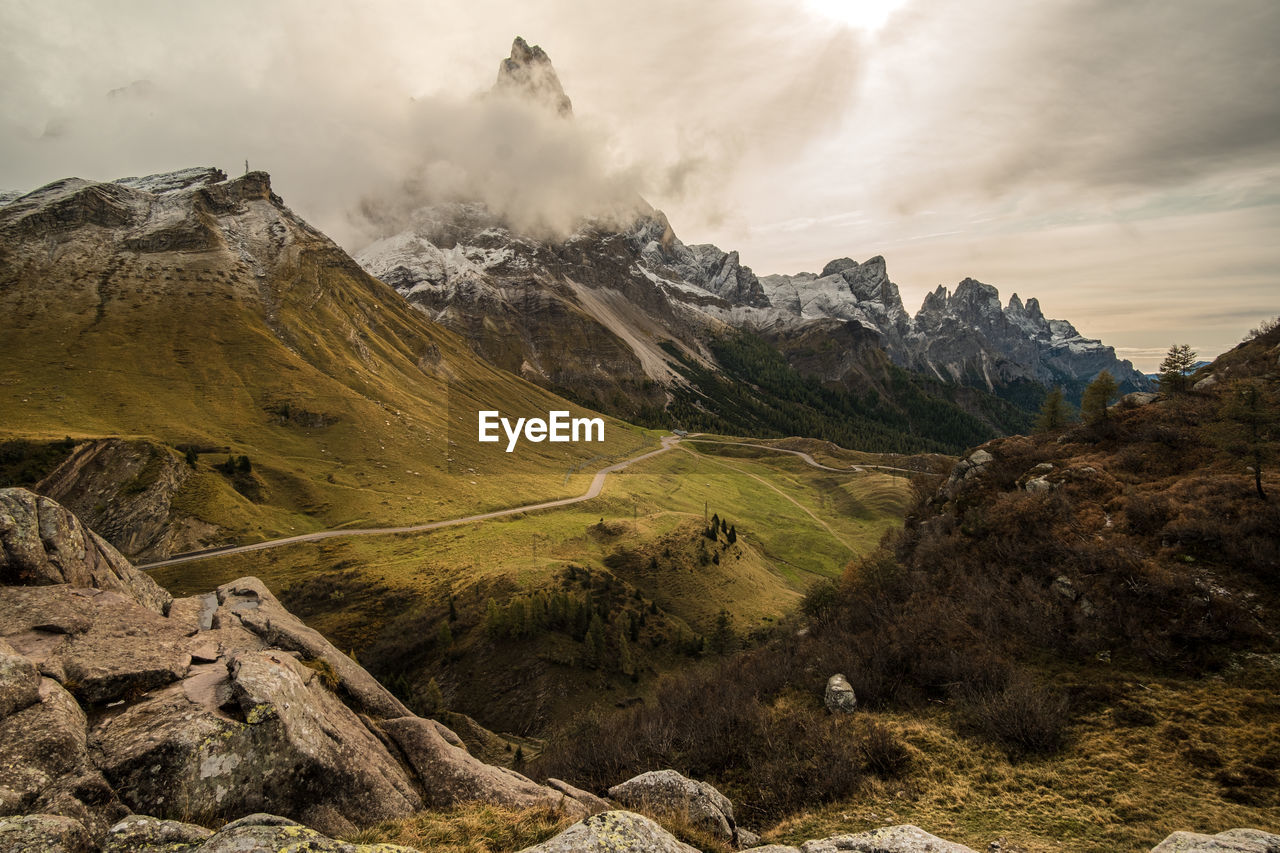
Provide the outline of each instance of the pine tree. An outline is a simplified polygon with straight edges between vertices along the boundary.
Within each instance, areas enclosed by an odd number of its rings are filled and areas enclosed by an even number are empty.
[[[599,613],[593,613],[585,638],[588,665],[594,668],[600,667],[604,663],[606,648],[604,626]]]
[[[188,465],[193,468],[196,467],[198,460],[198,454],[194,448],[188,448],[185,453],[185,460]]]
[[[735,544],[737,540],[736,525],[732,525],[729,529],[727,536],[729,544]]]
[[[1188,374],[1192,371],[1198,354],[1186,344],[1173,344],[1159,367],[1159,382],[1161,390],[1169,392],[1182,392],[1187,389],[1188,381]]]
[[[1108,371],[1104,370],[1087,386],[1082,396],[1081,411],[1085,424],[1099,424],[1107,419],[1107,408],[1117,391],[1117,385],[1113,377]]]
[[[440,626],[437,633],[437,643],[442,650],[447,650],[453,645],[453,636],[448,621],[443,621]]]
[[[1035,423],[1035,430],[1041,433],[1052,432],[1065,426],[1070,418],[1070,409],[1064,398],[1062,387],[1055,387],[1047,393]]]
[[[1253,476],[1256,493],[1261,500],[1268,499],[1263,484],[1263,466],[1271,463],[1275,455],[1273,442],[1280,434],[1280,409],[1274,399],[1269,399],[1264,387],[1258,381],[1242,381],[1229,390],[1222,405],[1221,418],[1212,431],[1213,439],[1226,453],[1246,463],[1246,468]]]
[[[625,626],[620,624],[617,637],[619,650],[618,655],[619,671],[626,676],[634,678],[636,673],[635,667]]]
[[[434,676],[428,682],[423,699],[424,711],[429,715],[437,714],[445,710],[445,704],[441,690]]]
[[[509,603],[506,616],[508,634],[513,637],[525,637],[529,632],[528,614],[524,601],[519,598]]]
[[[501,632],[503,628],[503,621],[501,611],[494,598],[490,597],[487,601],[486,608],[486,631],[490,637],[497,637]]]
[[[722,655],[733,651],[737,646],[737,638],[732,627],[732,618],[727,609],[722,609],[718,614],[713,632],[709,640],[710,649],[715,653]]]

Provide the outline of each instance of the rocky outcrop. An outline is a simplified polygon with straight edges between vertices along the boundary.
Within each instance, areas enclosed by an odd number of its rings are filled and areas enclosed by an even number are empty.
[[[1175,832],[1162,841],[1150,853],[1280,853],[1280,835],[1264,832],[1254,829],[1232,829],[1212,836],[1189,832]]]
[[[91,588],[118,592],[159,613],[165,612],[172,598],[148,576],[134,568],[118,551],[82,524],[79,519],[56,502],[23,489],[2,489],[0,493],[0,585],[68,584],[74,587]]]
[[[843,674],[834,674],[828,680],[824,694],[824,703],[828,710],[834,713],[850,713],[857,709],[857,700],[855,692]]]
[[[33,488],[36,492],[56,500],[125,555],[140,561],[161,559],[178,552],[197,549],[209,543],[221,529],[175,513],[172,503],[194,470],[172,449],[142,440],[127,441],[113,438],[86,442],[78,446],[67,459]]]
[[[674,770],[668,769],[643,773],[609,789],[608,795],[622,805],[662,814],[674,814],[728,841],[737,844],[738,830],[733,815],[733,804],[719,791],[708,783],[689,779]]]
[[[995,457],[988,449],[980,448],[973,451],[954,466],[940,492],[947,495],[954,495],[965,483],[981,477],[985,474]]]
[[[556,836],[543,843],[525,849],[522,853],[700,853],[694,848],[681,842],[652,820],[642,815],[626,811],[608,811],[588,818],[571,826]]]
[[[856,834],[834,836],[825,839],[805,842],[800,848],[803,853],[837,853],[841,851],[855,851],[859,853],[976,853],[971,848],[936,837],[912,825],[899,825]]]
[[[62,816],[41,814],[15,818],[0,818],[0,849],[10,853],[248,853],[252,851],[310,851],[314,853],[419,853],[412,848],[389,844],[355,845],[328,837],[294,821],[274,815],[260,813],[249,815],[227,824],[215,832],[194,824],[137,815],[128,818],[111,827],[99,846],[80,822]]]
[[[260,581],[246,577],[201,596],[172,600],[57,503],[17,489],[0,492],[5,547],[0,607],[0,815],[47,813],[74,819],[96,840],[130,811],[170,818],[193,814],[229,818],[260,811],[277,812],[330,833],[349,833],[359,825],[406,816],[423,807],[478,800],[516,807],[554,805],[577,817],[588,812],[574,797],[475,759],[443,725],[416,717],[358,665],[286,611]]]
[[[129,851],[140,851],[144,853],[165,853],[197,849],[214,834],[211,830],[197,825],[174,820],[164,820],[142,815],[132,815],[111,827],[103,843],[103,853],[125,853]]]

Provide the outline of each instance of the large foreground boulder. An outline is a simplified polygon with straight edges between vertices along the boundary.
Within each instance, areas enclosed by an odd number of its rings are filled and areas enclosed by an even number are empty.
[[[857,853],[976,853],[971,848],[936,837],[912,825],[898,825],[856,834],[835,836],[820,840],[806,841],[800,848],[803,853],[837,853],[841,851],[853,851]]]
[[[85,826],[80,821],[61,815],[33,814],[21,816],[0,817],[0,851],[7,853],[94,853],[97,848]]]
[[[420,853],[412,848],[389,844],[357,845],[331,838],[289,819],[269,814],[252,814],[227,824],[215,832],[193,824],[144,816],[132,816],[110,828],[100,845],[92,840],[82,824],[70,818],[44,814],[19,817],[0,818],[0,851],[7,853],[169,853],[254,853],[272,851],[289,853]]]
[[[172,818],[232,819],[255,812],[274,812],[332,835],[347,834],[362,825],[406,816],[423,807],[481,800],[516,807],[557,805],[576,818],[589,812],[576,798],[474,758],[442,724],[418,718],[356,663],[290,614],[258,579],[242,578],[205,595],[174,600],[58,504],[22,490],[0,490],[0,756],[0,816],[44,813],[72,818],[96,841],[129,812]]]
[[[1154,848],[1150,853],[1280,853],[1280,835],[1273,834],[1253,829],[1232,829],[1212,836],[1189,832],[1175,832]]]
[[[739,838],[731,801],[709,783],[689,779],[674,770],[668,769],[643,773],[609,789],[608,795],[622,805],[661,814],[671,814],[688,821],[736,845]]]
[[[526,849],[520,853],[701,853],[695,848],[681,842],[651,819],[628,811],[615,810],[593,815],[569,827],[559,834],[545,842]]]

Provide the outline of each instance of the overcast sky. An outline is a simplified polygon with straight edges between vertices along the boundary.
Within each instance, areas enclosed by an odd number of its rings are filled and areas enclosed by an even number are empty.
[[[1040,304],[1149,370],[1173,341],[1215,356],[1280,308],[1280,6],[1276,0],[949,0],[879,0],[875,2],[455,0],[343,4],[302,0],[206,3],[0,0],[0,189],[31,189],[66,175],[105,179],[199,165],[268,170],[285,201],[352,251],[373,235],[369,207],[414,203],[425,188],[468,188],[517,215],[554,227],[579,208],[596,211],[638,193],[666,212],[681,239],[735,249],[757,273],[815,271],[834,257],[883,255],[913,314],[927,291],[971,276]],[[577,116],[570,128],[480,100],[517,33],[549,52]]]

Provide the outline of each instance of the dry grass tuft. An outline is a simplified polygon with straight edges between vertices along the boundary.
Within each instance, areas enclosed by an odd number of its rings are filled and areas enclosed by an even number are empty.
[[[512,809],[490,804],[468,804],[441,811],[424,811],[400,820],[381,824],[364,830],[349,840],[360,843],[389,843],[409,846],[438,853],[507,853],[541,843],[567,828],[573,821],[554,808],[540,807]]]

